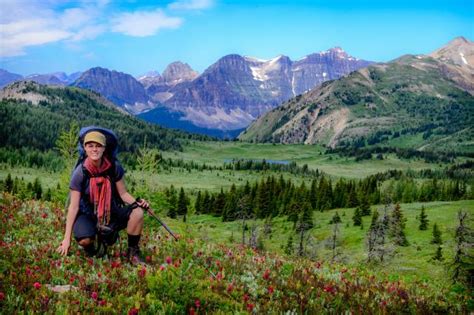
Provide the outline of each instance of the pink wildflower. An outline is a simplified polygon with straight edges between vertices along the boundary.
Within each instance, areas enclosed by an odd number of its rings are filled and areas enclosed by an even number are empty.
[[[34,288],[39,289],[41,288],[41,284],[38,282],[36,282],[33,284]]]
[[[171,263],[172,265],[172,258],[169,256],[167,256],[165,262],[166,260],[166,263],[170,265]]]
[[[93,300],[97,300],[98,298],[98,293],[94,291],[94,292],[91,293],[91,297]]]

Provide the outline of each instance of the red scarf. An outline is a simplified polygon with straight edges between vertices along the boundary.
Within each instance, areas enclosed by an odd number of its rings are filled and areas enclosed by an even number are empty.
[[[86,158],[83,164],[86,170],[91,174],[89,188],[90,186],[90,200],[94,207],[97,211],[97,214],[100,225],[105,214],[105,221],[107,225],[110,221],[110,213],[111,205],[112,189],[111,182],[109,177],[105,176],[106,171],[112,167],[112,163],[104,156],[100,167],[96,167],[92,162],[91,158]]]

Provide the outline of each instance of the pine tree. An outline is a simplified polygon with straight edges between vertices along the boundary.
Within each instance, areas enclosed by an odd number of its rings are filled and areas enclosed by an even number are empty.
[[[433,239],[431,240],[431,244],[436,244],[441,245],[442,243],[442,237],[441,239],[442,234],[436,222],[433,226],[433,233],[432,231]]]
[[[442,261],[444,259],[442,253],[442,246],[440,245],[438,245],[437,249],[433,257],[431,258],[434,260]]]
[[[188,212],[187,203],[187,199],[183,188],[181,187],[178,199],[177,207],[177,211],[178,215],[182,215],[183,217],[183,222],[186,222],[186,217]]]
[[[284,250],[285,254],[290,255],[292,255],[294,250],[293,240],[293,236],[291,233],[288,239],[287,243]]]
[[[356,226],[361,226],[362,222],[362,218],[359,207],[357,207],[354,212],[354,214],[352,218],[353,220],[353,225]]]
[[[403,213],[399,204],[400,203],[397,203],[394,209],[392,214],[391,227],[391,235],[394,239],[394,243],[399,246],[408,246],[409,244],[406,238],[405,231],[404,233],[406,219],[404,218]]]
[[[342,221],[337,211],[336,212],[332,218],[329,223],[331,224],[335,224],[343,222]]]
[[[197,214],[201,214],[202,212],[202,205],[203,199],[201,195],[201,191],[198,191],[194,206],[195,212]]]
[[[372,215],[371,224],[369,229],[371,229],[375,228],[378,221],[379,215],[379,214],[377,210],[374,210]]]
[[[369,216],[371,213],[370,205],[367,197],[364,193],[363,196],[361,198],[360,207],[359,205],[360,209],[361,216]]]
[[[11,193],[13,190],[14,181],[13,181],[10,173],[9,172],[5,181],[5,186],[4,190]]]
[[[427,230],[428,228],[428,224],[429,220],[427,219],[427,215],[426,215],[424,206],[422,206],[420,215],[419,217],[420,221],[419,230]]]
[[[459,222],[455,234],[455,253],[452,264],[453,271],[452,278],[454,282],[461,282],[466,284],[472,288],[474,285],[474,258],[472,255],[472,249],[474,245],[474,234],[471,228],[472,224],[469,224],[467,212],[459,211],[458,214],[458,218]]]
[[[40,200],[42,196],[43,192],[42,186],[40,182],[38,177],[36,177],[34,182],[33,185],[33,191],[34,197],[36,200]]]
[[[177,198],[176,191],[173,185],[171,185],[170,189],[165,192],[167,196],[167,199],[169,206],[167,215],[171,218],[176,218],[177,216]]]

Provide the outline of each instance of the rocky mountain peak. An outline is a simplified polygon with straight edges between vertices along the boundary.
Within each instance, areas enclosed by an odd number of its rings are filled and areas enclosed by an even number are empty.
[[[164,71],[162,75],[164,82],[169,85],[173,86],[179,83],[186,81],[191,81],[195,79],[199,74],[190,67],[187,63],[183,63],[179,61],[177,61],[168,65]]]
[[[83,88],[92,90],[101,94],[111,101],[118,105],[123,106],[131,112],[139,112],[145,110],[148,106],[148,96],[143,86],[132,76],[128,74],[99,67],[95,67],[84,72],[72,85]]]
[[[464,67],[474,68],[474,42],[470,41],[463,37],[456,37],[447,44],[431,53],[430,56],[441,61],[445,62],[449,62],[459,66]]]

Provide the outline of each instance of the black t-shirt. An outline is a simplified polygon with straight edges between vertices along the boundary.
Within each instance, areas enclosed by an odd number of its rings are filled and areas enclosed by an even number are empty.
[[[92,206],[90,200],[89,177],[84,174],[83,164],[79,164],[73,171],[69,187],[72,190],[78,191],[81,193],[80,208],[81,212],[89,213],[93,212]],[[112,203],[112,208],[114,208],[121,203],[120,197],[117,195],[116,190],[115,183],[119,181],[124,177],[125,171],[119,162],[115,160],[115,171],[111,179],[112,181],[112,190],[113,194]]]

